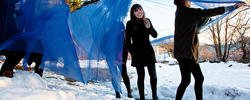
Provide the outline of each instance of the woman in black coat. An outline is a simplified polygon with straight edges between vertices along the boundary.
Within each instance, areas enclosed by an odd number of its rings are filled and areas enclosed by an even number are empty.
[[[202,86],[204,79],[202,72],[198,63],[198,49],[199,45],[198,36],[198,29],[197,29],[202,20],[216,15],[222,14],[229,10],[233,9],[233,8],[242,6],[245,3],[238,3],[234,6],[225,7],[221,7],[212,9],[203,9],[205,10],[200,9],[190,8],[191,4],[191,2],[186,0],[175,0],[174,2],[177,7],[175,19],[175,23],[174,44],[174,55],[177,60],[178,61],[182,79],[180,84],[177,90],[176,96],[176,100],[181,100],[185,91],[185,90],[190,83],[191,77],[191,73],[193,74],[195,81],[195,89],[196,99],[198,100],[202,100]]]
[[[157,98],[157,78],[155,64],[156,61],[154,51],[151,44],[150,43],[149,37],[150,35],[155,38],[157,37],[157,33],[153,27],[150,20],[146,18],[145,19],[145,14],[141,5],[137,4],[136,4],[132,6],[130,13],[131,20],[128,21],[126,26],[125,45],[127,46],[132,57],[132,66],[135,66],[137,71],[138,78],[137,82],[139,90],[140,98],[142,100],[144,100],[144,84],[145,72],[144,67],[147,66],[150,77],[150,80],[152,92],[152,96],[154,100],[158,99]]]

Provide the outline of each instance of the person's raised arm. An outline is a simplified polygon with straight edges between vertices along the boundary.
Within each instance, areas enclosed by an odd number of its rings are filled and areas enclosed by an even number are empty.
[[[158,35],[151,22],[149,19],[145,19],[144,22],[146,29],[147,27],[147,31],[150,35],[151,34],[152,37],[156,38],[157,36]]]
[[[200,18],[205,17],[210,17],[223,14],[224,13],[233,9],[235,9],[245,5],[247,3],[237,3],[233,6],[221,7],[210,9],[202,9],[204,10],[200,9],[192,9],[194,10],[194,14],[198,17]]]

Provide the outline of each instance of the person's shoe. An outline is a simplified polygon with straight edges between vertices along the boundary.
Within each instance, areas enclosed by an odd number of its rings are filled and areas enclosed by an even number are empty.
[[[11,78],[13,77],[13,71],[5,70],[5,72],[4,70],[0,76],[5,76]]]
[[[129,99],[130,98],[134,98],[132,96],[132,94],[128,94]]]
[[[132,96],[132,90],[131,88],[129,92],[128,90],[128,95],[126,95],[130,98],[134,98]]]
[[[153,96],[153,100],[158,100],[158,96],[154,97]]]
[[[116,98],[121,98],[120,93],[116,91],[115,90],[116,96]]]
[[[43,74],[43,69],[38,68],[40,69],[36,70],[35,69],[35,73],[39,74],[42,78]]]
[[[145,100],[145,97],[140,97],[140,99],[138,100]]]

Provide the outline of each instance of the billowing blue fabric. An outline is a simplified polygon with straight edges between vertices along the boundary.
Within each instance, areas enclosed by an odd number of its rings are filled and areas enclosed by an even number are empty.
[[[13,36],[16,36],[20,34],[19,30],[18,29],[18,23],[16,18],[22,13],[19,9],[16,8],[16,3],[20,2],[18,1],[20,0],[1,0],[0,3],[0,35],[0,45],[3,45],[7,40]],[[20,47],[25,47],[26,45],[24,41],[23,40],[19,40],[19,41],[11,45],[6,46],[6,48],[4,49],[9,50],[14,49],[20,51],[24,50]]]
[[[43,61],[42,66],[48,69],[57,73],[62,74],[70,78],[80,81],[84,81],[80,70],[79,63],[74,43],[71,37],[70,30],[67,21],[69,13],[69,9],[63,0],[21,0],[14,2],[12,2],[16,0],[2,0],[5,4],[1,4],[1,8],[6,6],[8,8],[12,8],[11,10],[7,10],[5,15],[1,14],[1,16],[14,16],[7,19],[1,19],[1,23],[3,20],[16,25],[9,25],[7,26],[7,32],[1,32],[1,41],[4,40],[3,44],[1,46],[1,50],[5,49],[15,51],[26,51],[27,53],[25,61],[27,61],[29,54],[33,52],[39,53],[43,53]],[[2,39],[2,36],[6,36],[13,32],[10,29],[14,29],[18,30],[10,36]],[[26,47],[20,44],[14,45],[22,40]],[[12,13],[14,9],[17,13]],[[26,66],[26,63],[23,64]],[[10,27],[12,28],[8,29]]]
[[[87,73],[84,79],[87,80],[91,79],[95,75],[90,75],[92,67],[99,67],[94,65],[97,62],[92,62],[93,59],[98,62],[104,60],[107,64],[109,71],[111,75],[111,79],[115,90],[121,92],[120,86],[121,76],[120,70],[121,68],[123,44],[125,28],[124,27],[123,21],[127,13],[129,5],[132,0],[102,0],[96,4],[89,5],[85,7],[83,7],[79,10],[72,13],[69,20],[69,25],[73,34],[72,35],[77,45],[78,51],[82,52],[80,56],[84,56],[85,60],[89,61],[87,70],[82,73]]]
[[[24,60],[24,67],[25,65],[30,53],[34,52],[43,54],[43,58],[42,67],[82,82],[87,83],[88,80],[92,78],[91,71],[91,67],[98,67],[92,64],[101,61],[106,61],[110,73],[113,86],[115,90],[121,92],[120,84],[121,80],[120,70],[121,68],[123,44],[125,28],[123,22],[128,10],[131,0],[102,0],[96,4],[92,4],[72,13],[69,12],[69,9],[63,0],[1,0],[1,26],[1,39],[0,50],[25,51],[28,52]],[[88,69],[83,72],[82,71],[79,65],[79,61],[78,56],[84,56],[88,62]],[[21,44],[14,45],[17,43],[23,43]],[[21,50],[17,49],[22,48]]]
[[[150,42],[152,43],[152,44],[163,41],[169,39],[174,38],[174,35],[170,35],[166,36],[156,39]]]

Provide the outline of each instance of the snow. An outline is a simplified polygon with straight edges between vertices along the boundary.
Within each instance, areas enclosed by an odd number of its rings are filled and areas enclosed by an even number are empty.
[[[39,75],[32,72],[20,71],[16,71],[13,78],[0,77],[0,100],[134,100],[126,97],[127,92],[124,84],[122,82],[122,99],[115,99],[115,93],[113,89],[110,81],[102,82],[91,82],[87,85],[79,82],[74,82],[66,81],[65,76],[58,75],[52,72],[45,71],[44,76],[41,78]],[[213,63],[205,62],[200,64],[203,74],[205,78],[203,86],[203,92],[204,100],[249,100],[250,96],[250,67],[248,67],[248,64],[244,64],[230,61],[226,63]],[[174,100],[176,91],[181,79],[178,64],[168,64],[177,60],[165,56],[167,62],[163,63],[158,63],[156,64],[158,80],[158,90],[157,90],[160,100]],[[137,85],[137,76],[135,68],[130,66],[131,62],[129,60],[127,66],[133,92],[132,93],[133,97],[138,98],[139,96]],[[184,95],[183,100],[195,100],[194,88],[194,80],[192,77],[192,80]],[[145,97],[151,99],[151,91],[148,72],[145,73]],[[99,65],[101,66],[106,63],[103,62]],[[158,57],[159,60],[163,57]],[[0,67],[2,64],[0,62]]]

